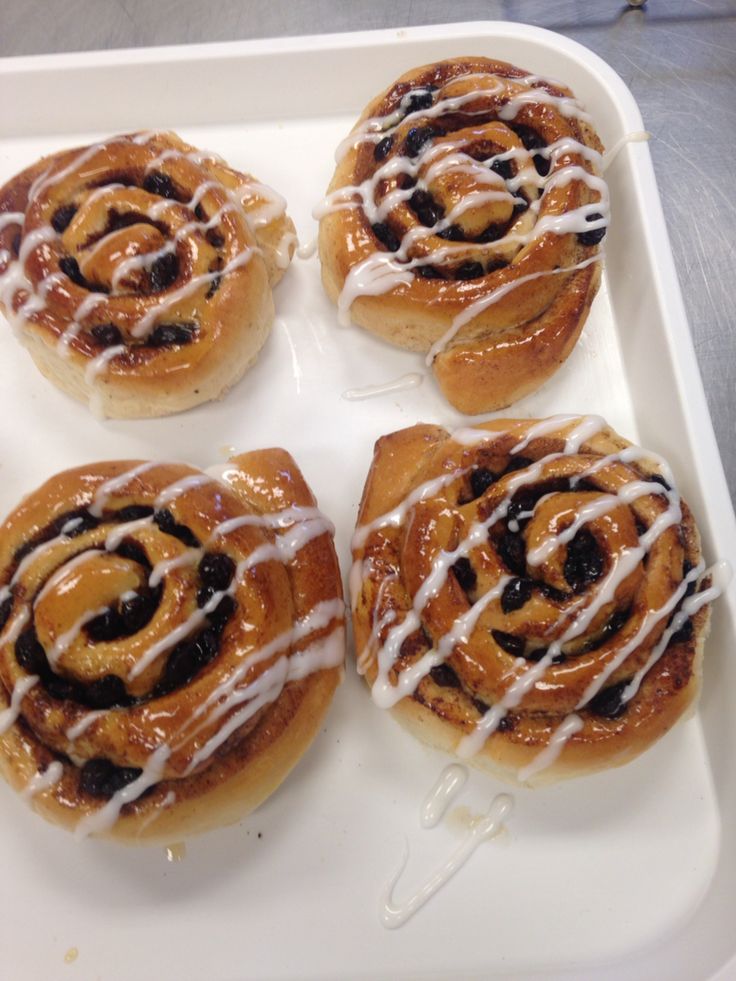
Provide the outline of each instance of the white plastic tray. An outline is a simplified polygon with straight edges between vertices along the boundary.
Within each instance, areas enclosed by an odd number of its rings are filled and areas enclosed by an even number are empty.
[[[79,843],[37,818],[5,787],[0,788],[0,867],[4,870],[0,938],[8,977],[98,979],[389,978],[528,977],[705,979],[736,951],[732,912],[736,903],[736,813],[734,613],[734,591],[716,604],[700,712],[625,769],[533,792],[519,790],[507,833],[481,847],[469,864],[404,928],[389,933],[378,923],[379,894],[398,865],[406,834],[412,855],[400,890],[417,883],[455,848],[463,831],[459,813],[432,832],[419,827],[419,805],[447,760],[418,744],[372,704],[351,667],[317,743],[286,784],[247,822],[188,842],[185,860],[170,864],[163,850],[132,850],[94,841]],[[356,35],[8,60],[0,64],[3,95],[0,182],[48,151],[131,129],[174,128],[195,145],[211,148],[286,194],[303,243],[316,235],[311,212],[331,177],[334,149],[368,99],[409,67],[452,55],[484,53],[566,81],[592,112],[605,145],[643,126],[631,94],[611,69],[583,47],[547,31],[504,23],[481,23]],[[8,330],[0,331],[1,513],[55,471],[93,459],[143,457],[185,460],[201,467],[223,459],[229,449],[282,444],[295,454],[335,526],[344,570],[348,569],[348,543],[375,438],[418,420],[457,424],[430,377],[416,390],[362,402],[345,401],[341,392],[421,369],[418,356],[388,347],[357,329],[342,329],[320,286],[317,260],[296,261],[278,291],[274,332],[255,368],[225,400],[167,420],[101,423],[46,383]],[[613,211],[604,281],[583,336],[569,362],[543,390],[514,407],[514,414],[534,416],[576,411],[601,413],[623,434],[668,456],[700,523],[707,559],[736,557],[736,528],[695,362],[646,144],[627,145],[608,171]],[[485,775],[473,774],[457,804],[478,813],[502,787]],[[72,947],[79,953],[72,965],[63,962]]]

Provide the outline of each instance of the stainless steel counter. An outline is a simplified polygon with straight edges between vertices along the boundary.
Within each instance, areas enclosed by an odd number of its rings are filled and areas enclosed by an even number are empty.
[[[622,0],[456,0],[372,0],[359,3],[334,0],[224,0],[217,4],[175,0],[57,0],[52,14],[47,0],[0,0],[0,56],[334,32],[477,20],[514,20],[558,31],[589,47],[615,68],[634,93],[652,137],[651,150],[700,368],[732,497],[736,502],[736,329],[732,323],[736,258],[734,188],[736,184],[736,0],[651,0],[642,7],[632,9]]]

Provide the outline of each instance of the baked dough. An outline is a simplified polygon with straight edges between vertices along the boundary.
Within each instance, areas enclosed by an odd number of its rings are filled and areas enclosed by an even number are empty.
[[[0,529],[0,772],[44,817],[81,835],[94,834],[129,842],[170,842],[243,817],[275,790],[306,750],[319,729],[341,675],[344,656],[344,605],[331,525],[321,513],[295,462],[284,450],[272,449],[237,455],[216,479],[189,466],[131,461],[94,464],[59,474],[25,499]]]
[[[0,306],[43,374],[61,389],[103,416],[139,418],[174,413],[222,396],[252,365],[267,337],[274,315],[272,290],[290,261],[297,240],[282,197],[249,175],[237,172],[215,155],[191,147],[172,133],[148,132],[114,137],[96,144],[47,156],[15,177],[0,189]]]
[[[338,152],[338,164],[321,208],[319,247],[324,287],[346,323],[351,321],[398,347],[425,353],[445,398],[464,413],[474,414],[502,408],[539,388],[568,357],[582,329],[600,281],[600,245],[609,221],[608,190],[599,175],[602,147],[589,116],[566,87],[499,61],[478,57],[450,59],[408,71],[369,104]]]
[[[702,560],[698,532],[689,509],[675,489],[667,464],[616,435],[599,417],[555,417],[545,420],[500,419],[451,433],[435,425],[418,425],[379,439],[364,491],[354,540],[351,590],[357,662],[377,702],[428,743],[457,754],[508,779],[532,784],[595,771],[627,762],[651,746],[684,715],[698,694],[712,588]]]

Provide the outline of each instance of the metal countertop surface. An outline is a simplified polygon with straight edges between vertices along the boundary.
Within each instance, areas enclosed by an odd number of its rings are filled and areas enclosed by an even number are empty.
[[[47,0],[0,0],[0,56],[176,44],[401,27],[478,20],[510,20],[552,29],[583,44],[607,61],[622,76],[640,106],[646,127],[652,135],[651,151],[694,344],[732,499],[736,503],[736,347],[732,317],[736,271],[736,208],[732,192],[736,182],[736,0],[649,0],[643,7],[631,8],[622,0],[484,0],[371,0],[358,3],[346,0],[222,0],[218,4],[173,0],[56,0],[52,18]]]

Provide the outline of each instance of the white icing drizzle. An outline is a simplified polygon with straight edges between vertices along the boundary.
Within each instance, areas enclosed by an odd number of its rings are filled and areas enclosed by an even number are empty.
[[[533,439],[558,432],[560,428],[574,421],[579,420],[565,439],[564,455],[572,455],[578,452],[583,443],[591,438],[606,427],[605,420],[599,415],[589,415],[582,417],[560,414],[539,421],[528,429],[527,436],[512,448],[512,454],[522,453]]]
[[[157,510],[163,508],[172,501],[192,490],[213,482],[213,478],[209,475],[205,473],[199,473],[184,477],[176,481],[164,489],[156,498],[154,505]]]
[[[285,564],[292,560],[300,549],[310,541],[324,533],[333,534],[334,526],[315,508],[289,508],[272,515],[247,515],[221,523],[213,531],[210,542],[244,525],[282,528],[283,534],[275,536],[274,541],[261,545],[238,563],[230,586],[225,590],[216,592],[203,607],[195,610],[189,617],[147,649],[129,671],[128,680],[134,680],[161,655],[203,625],[208,614],[213,612],[226,595],[232,596],[248,570],[265,561],[275,560]],[[195,561],[201,554],[199,550],[189,550],[186,559],[176,564],[185,564],[190,561]],[[150,575],[158,581],[160,569],[157,565]],[[118,537],[124,525],[115,530]],[[139,519],[147,523],[153,519]]]
[[[125,352],[126,348],[125,344],[118,344],[105,349],[98,355],[92,359],[85,369],[85,380],[88,385],[92,386],[114,358]],[[101,403],[98,402],[98,410],[95,414],[99,416],[103,415]]]
[[[591,682],[586,689],[576,708],[581,709],[585,707],[603,687],[610,676],[646,638],[654,627],[674,610],[678,602],[684,597],[688,584],[696,579],[703,571],[703,563],[701,562],[685,576],[677,588],[663,605],[655,610],[649,609],[644,616],[640,627],[628,643],[622,646],[620,650]],[[634,549],[631,554],[636,555],[640,549]],[[642,554],[639,559],[643,558]]]
[[[134,664],[128,673],[127,680],[132,681],[141,674],[163,653],[174,647],[179,641],[183,640],[204,624],[208,613],[213,612],[224,593],[219,593],[202,608],[195,610],[188,618],[147,648],[143,654]],[[213,602],[216,596],[218,602]]]
[[[603,154],[601,169],[604,173],[618,156],[623,147],[631,143],[646,142],[651,139],[651,134],[646,131],[634,131],[623,136],[610,148]]]
[[[657,610],[653,618],[655,622],[671,611],[684,594],[688,584],[701,578],[711,578],[713,585],[685,599],[651,652],[646,662],[636,673],[620,696],[621,705],[625,705],[636,695],[644,678],[664,653],[673,635],[703,606],[714,601],[726,589],[732,578],[732,570],[730,564],[722,560],[704,572],[703,562],[689,572],[674,595],[676,599]],[[583,722],[577,714],[573,713],[565,718],[551,738],[549,746],[544,750],[525,768],[517,775],[523,783],[555,761],[569,738],[582,728]],[[577,707],[582,708],[595,696],[612,672],[613,668],[603,672],[589,687]],[[624,660],[617,656],[614,663],[617,667]],[[625,649],[630,653],[628,644]]]
[[[217,226],[226,211],[236,211],[251,229],[261,228],[281,218],[286,213],[286,201],[268,185],[248,180],[235,189],[228,188],[217,179],[206,179],[199,184],[187,204],[165,198],[150,205],[144,212],[154,222],[170,208],[196,208],[209,189],[217,189],[226,194],[228,201],[207,221],[192,220],[180,227],[162,248],[139,255],[119,257],[111,278],[111,296],[119,295],[122,281],[135,270],[148,270],[158,258],[176,251],[178,243],[193,231],[205,232]],[[66,276],[57,270],[49,274],[35,286],[25,274],[25,264],[31,252],[44,243],[59,240],[57,233],[50,224],[37,228],[23,238],[18,259],[14,260],[9,250],[2,250],[0,262],[8,267],[0,273],[0,296],[13,329],[22,341],[24,320],[45,309],[49,290],[63,286]],[[194,276],[179,289],[162,293],[129,332],[134,339],[146,339],[160,317],[198,290],[247,264],[257,248],[246,246],[221,269]],[[49,168],[36,178],[29,191],[29,205],[44,191],[61,182],[111,144],[127,142],[125,137],[116,137],[104,143],[96,143],[73,155],[69,163],[54,174]],[[109,294],[91,293],[79,303],[58,339],[56,349],[61,357],[69,358],[72,343],[82,329],[83,321],[100,305],[111,300]],[[90,389],[89,407],[96,416],[104,419],[104,399],[95,388],[96,383],[115,358],[126,350],[126,344],[121,344],[105,350],[90,360],[85,372],[85,380]],[[224,164],[221,157],[211,152],[194,150],[187,152],[172,148],[164,151],[146,166],[147,173],[171,159],[185,158],[200,164],[208,160]],[[296,237],[287,226],[273,250],[275,264],[282,269],[288,266]],[[118,193],[124,185],[113,183],[92,189],[85,188],[84,206],[88,207],[98,199]],[[12,224],[24,225],[25,216],[21,211],[0,215],[0,230]],[[86,251],[87,258],[92,261],[96,253],[106,248],[109,235],[104,235]],[[143,146],[161,134],[153,132],[134,137],[132,143]],[[16,312],[13,307],[13,298],[19,290],[26,290],[29,296]],[[245,198],[249,199],[247,213],[245,209]]]
[[[412,89],[404,95],[398,107],[391,114],[381,117],[372,117],[364,121],[339,144],[335,154],[338,162],[352,149],[364,142],[377,142],[392,131],[400,124],[423,118],[431,118],[455,112],[480,97],[490,99],[503,93],[506,81],[511,85],[548,81],[539,76],[532,75],[505,80],[487,73],[469,72],[462,76],[455,76],[450,82],[477,80],[484,86],[459,95],[439,99],[434,105],[409,113],[405,113],[412,96],[429,90],[419,86]],[[503,119],[512,120],[527,101],[545,102],[558,107],[564,116],[590,121],[590,117],[584,112],[579,102],[573,98],[554,96],[545,92],[541,98],[531,98],[532,94],[522,92],[508,99],[505,106]],[[474,112],[464,109],[465,115],[485,115],[488,110],[486,105]],[[534,88],[534,93],[541,96],[542,90]]]
[[[481,92],[475,90],[461,95],[440,100],[433,106],[411,113],[405,114],[405,110],[412,95],[426,90],[420,87],[415,88],[403,97],[397,109],[392,113],[383,117],[371,117],[355,128],[338,146],[335,153],[335,158],[338,163],[351,149],[355,149],[363,142],[378,142],[393,131],[402,122],[408,122],[421,117],[434,117],[453,112],[461,108],[467,103],[477,98],[479,94],[489,96],[500,93],[504,87],[499,79],[494,89],[486,89]],[[465,79],[479,78],[488,79],[488,75],[468,74]]]
[[[429,366],[438,355],[442,353],[461,328],[513,290],[526,283],[542,277],[558,275],[562,275],[583,269],[595,262],[603,260],[601,251],[574,265],[559,269],[545,270],[525,275],[500,286],[485,296],[468,305],[462,312],[455,317],[450,327],[441,338],[430,347],[424,362]]]
[[[203,549],[188,549],[180,555],[167,559],[161,560],[153,567],[148,580],[148,584],[151,589],[155,589],[162,581],[178,568],[194,565],[202,559],[205,553]]]
[[[20,714],[23,699],[39,680],[39,676],[35,675],[26,675],[18,680],[14,685],[12,693],[9,707],[0,712],[0,735],[2,735],[12,727]]]
[[[251,180],[241,184],[239,190],[242,197],[258,197],[262,202],[257,207],[253,207],[248,216],[248,220],[254,228],[264,227],[281,217],[286,211],[286,199],[272,188],[262,183]]]
[[[233,258],[220,270],[201,274],[194,276],[184,285],[178,289],[168,293],[138,321],[131,331],[132,336],[136,338],[145,338],[150,334],[159,318],[178,303],[194,293],[203,286],[223,277],[232,272],[247,265],[254,253],[254,249],[247,247]]]
[[[342,398],[348,401],[360,401],[418,387],[423,383],[424,375],[417,372],[411,372],[384,383],[345,390],[342,394]]]
[[[496,729],[509,710],[519,705],[525,696],[543,676],[562,649],[563,644],[583,634],[598,611],[607,603],[613,600],[616,589],[636,567],[647,552],[643,547],[622,550],[613,563],[610,571],[591,591],[592,598],[589,604],[576,616],[558,640],[552,642],[543,657],[520,675],[510,686],[503,697],[486,713],[476,725],[475,730],[463,737],[458,747],[458,754],[467,759],[479,752],[489,737]],[[614,668],[608,666],[589,687],[588,691],[576,708],[581,709],[594,696]],[[664,616],[661,610],[647,612],[643,626],[637,633],[637,642],[644,640],[652,626]],[[629,643],[624,649],[630,654],[635,648],[636,644]],[[614,659],[617,665],[623,662],[624,657]],[[574,611],[568,610],[566,616]]]
[[[21,792],[21,797],[27,800],[53,787],[62,779],[64,770],[61,762],[56,760],[51,762],[43,772],[38,772],[33,775]]]
[[[494,600],[500,597],[511,577],[504,576],[457,619],[449,632],[441,637],[438,643],[413,664],[399,673],[396,685],[390,682],[390,671],[398,658],[403,641],[420,626],[421,621],[416,601],[413,609],[399,626],[392,629],[378,654],[378,672],[372,688],[373,701],[381,708],[391,708],[405,696],[413,693],[422,679],[435,667],[445,662],[456,645],[467,643],[483,610]]]
[[[249,697],[250,690],[239,687],[252,667],[286,650],[292,645],[307,639],[311,634],[326,627],[334,620],[340,620],[344,614],[344,603],[336,598],[318,604],[303,617],[297,620],[292,627],[278,635],[272,640],[243,659],[236,669],[208,696],[207,700],[194,710],[192,717],[194,721],[206,715],[205,721],[196,731],[216,720],[226,713],[235,705]],[[332,658],[333,652],[327,651],[327,657]]]
[[[18,612],[13,615],[0,633],[0,648],[6,644],[13,644],[28,621],[30,616],[27,608],[23,607]]]
[[[382,295],[395,289],[400,286],[410,286],[414,278],[410,270],[411,262],[401,265],[386,252],[376,252],[350,269],[338,298],[337,306],[338,312],[338,323],[345,328],[350,325],[350,309],[355,299],[361,296],[369,296]]]
[[[149,129],[141,132],[132,137],[132,142],[138,145],[144,145],[150,142],[155,138],[159,136],[166,136],[168,131],[160,129]]]
[[[374,655],[374,647],[378,647],[378,638],[385,628],[396,620],[396,614],[394,610],[388,609],[383,615],[374,622],[368,642],[360,653],[356,657],[356,667],[358,674],[364,675]]]
[[[468,471],[458,468],[424,482],[412,491],[403,501],[390,511],[380,516],[368,523],[357,528],[352,539],[352,545],[353,549],[361,548],[373,532],[383,527],[399,527],[402,523],[410,509],[416,504],[428,498],[436,496],[443,490],[465,474]]]
[[[155,158],[146,165],[146,172],[160,168],[162,164],[171,159],[187,159],[192,161],[197,164],[210,160],[221,164],[225,164],[223,158],[213,152],[205,150],[197,150],[186,152],[173,148],[168,148],[162,152]]]
[[[467,835],[457,850],[402,904],[396,903],[393,896],[395,888],[408,860],[408,849],[406,850],[400,866],[387,887],[382,898],[380,913],[381,922],[386,928],[393,929],[401,926],[431,899],[433,895],[457,873],[482,843],[498,835],[513,807],[513,799],[507,794],[499,794],[493,800],[486,815],[474,822]]]
[[[285,231],[274,249],[274,255],[276,264],[279,269],[284,270],[289,266],[293,252],[298,240],[296,234],[290,231]]]
[[[165,766],[171,752],[170,747],[164,744],[154,750],[137,778],[118,791],[100,808],[84,816],[77,825],[74,832],[77,840],[92,834],[98,834],[110,830],[117,821],[124,805],[137,799],[150,787],[159,782],[163,777]]]
[[[528,549],[527,562],[531,567],[540,565],[561,546],[570,542],[584,525],[611,512],[622,503],[630,504],[639,498],[660,492],[661,485],[653,481],[633,481],[620,490],[617,495],[603,495],[590,502],[580,505],[577,509],[575,518],[569,527],[559,534],[546,536],[536,547]],[[520,513],[519,518],[532,517],[534,510]],[[544,498],[537,503],[542,503]]]
[[[11,594],[13,585],[20,581],[29,567],[38,557],[46,552],[56,548],[57,545],[66,543],[69,540],[63,529],[60,534],[46,542],[40,544],[22,559],[8,584],[0,588],[0,602],[4,601]],[[45,595],[43,589],[37,598],[38,599]],[[1,633],[0,638],[5,637]]]
[[[517,775],[520,782],[525,783],[533,776],[550,766],[557,760],[569,738],[583,728],[584,724],[579,715],[573,713],[567,716],[551,736],[548,745],[525,767],[520,770]]]
[[[626,703],[635,696],[644,677],[664,652],[671,636],[684,626],[685,622],[703,606],[714,601],[726,590],[732,579],[733,569],[727,561],[721,560],[705,572],[703,578],[710,577],[712,585],[686,598],[658,643],[653,649],[645,665],[639,669],[621,696],[622,703]]]
[[[571,97],[562,97],[554,95],[538,88],[535,89],[519,93],[511,98],[498,111],[498,117],[502,120],[507,121],[514,120],[520,109],[529,104],[542,104],[550,106],[567,118],[575,118],[592,124],[592,119],[581,107],[579,101]]]
[[[67,536],[72,531],[79,526],[82,522],[82,517],[74,517],[65,522],[60,530],[60,534]]]
[[[310,258],[316,254],[318,245],[317,238],[315,237],[309,242],[297,247],[295,254],[299,259],[306,260]]]
[[[74,156],[68,165],[56,173],[50,175],[48,170],[39,176],[31,186],[28,196],[29,203],[33,203],[42,191],[62,181],[71,174],[79,167],[91,159],[108,145],[125,142],[124,137],[115,137],[103,143],[95,143],[84,149]],[[141,142],[148,142],[150,138]]]
[[[165,245],[156,250],[124,259],[117,264],[111,282],[113,291],[118,290],[122,280],[136,270],[148,270],[156,260],[170,253],[175,253],[179,242],[195,231],[205,232],[218,226],[226,212],[241,210],[234,202],[229,202],[216,211],[208,221],[193,220],[182,225]],[[153,219],[179,202],[165,199],[147,208],[147,215]],[[185,207],[194,208],[197,204],[200,190],[218,186],[215,181],[200,185],[193,198]],[[96,247],[104,246],[105,240],[101,239]]]
[[[59,636],[51,647],[46,650],[47,660],[52,668],[56,668],[60,659],[72,645],[79,635],[83,627],[92,620],[106,612],[108,606],[104,606],[97,609],[88,610],[83,613],[68,630]]]
[[[297,681],[318,671],[342,666],[345,640],[343,599],[337,597],[320,602],[270,642],[244,655],[227,677],[202,704],[192,709],[176,736],[154,749],[138,777],[78,823],[77,837],[104,832],[116,822],[123,806],[137,799],[149,787],[162,780],[170,754],[190,741],[198,732],[224,720],[193,755],[185,775],[193,772],[260,708],[275,700],[288,682]],[[246,572],[265,561],[291,562],[302,548],[321,534],[334,534],[334,528],[316,507],[289,506],[273,514],[247,515],[217,523],[203,549],[189,549],[172,559],[162,559],[151,569],[150,584],[156,586],[168,570],[198,561],[208,545],[247,525],[275,531],[273,541],[257,547],[238,563],[230,587],[213,595],[205,605],[147,649],[130,671],[129,678],[138,676],[155,658],[195,631],[226,595],[233,595]],[[100,518],[112,497],[157,464],[149,462],[138,464],[97,486],[88,511]],[[159,493],[154,506],[161,507],[216,478],[208,474],[194,474],[175,480]],[[9,706],[0,716],[0,732],[6,731],[17,720],[23,698],[39,680],[35,675],[21,678],[14,687]],[[105,608],[86,611],[70,629],[58,638],[47,656],[52,667],[70,646],[85,623],[103,612]],[[52,573],[35,600],[39,601],[76,567],[102,553],[98,547],[77,555]],[[113,551],[126,536],[152,523],[151,516],[119,524],[106,533],[104,549]],[[111,710],[85,711],[64,733],[72,744]],[[40,552],[70,540],[64,533],[40,545],[21,562],[13,580],[1,589],[0,601],[9,596],[16,580]],[[23,606],[0,633],[0,643],[13,642],[29,618],[28,610]],[[271,657],[275,661],[253,681],[246,681],[250,669]],[[67,521],[61,532],[73,532],[82,519],[78,517]],[[175,800],[172,790],[156,813]],[[81,767],[85,761],[70,751],[71,760]],[[129,599],[136,591],[127,590],[123,595]]]
[[[356,665],[358,673],[363,675],[374,655],[376,649],[380,647],[379,638],[386,627],[396,619],[396,611],[389,607],[385,613],[374,621],[369,638],[364,648],[356,657]],[[377,593],[376,608],[380,609],[383,602],[383,594],[390,584],[399,580],[399,573],[393,573],[384,577],[381,581]],[[352,589],[353,579],[357,577],[357,587],[364,575],[369,574],[363,566],[370,566],[369,562],[364,563],[355,563],[351,571],[351,593],[353,597],[357,598],[358,593]]]
[[[95,710],[87,713],[74,724],[66,729],[65,734],[66,738],[72,743],[81,736],[97,719],[102,717],[107,714],[105,710]]]
[[[219,537],[225,536],[242,527],[248,526],[275,529],[284,529],[296,524],[316,521],[326,523],[326,530],[334,533],[334,527],[318,508],[309,506],[291,506],[272,513],[245,515],[226,520],[215,526],[210,536],[210,542],[214,543]],[[232,470],[232,465],[228,464],[224,466],[225,472]]]
[[[88,509],[90,514],[99,519],[110,498],[118,491],[123,489],[137,477],[160,465],[151,461],[138,464],[131,469],[119,475],[104,482],[97,488],[92,501]]]
[[[343,660],[344,637],[342,628],[338,628],[322,640],[314,641],[306,651],[280,658],[244,690],[233,692],[211,716],[217,718],[239,703],[245,701],[245,706],[233,715],[194,755],[186,772],[190,773],[222,745],[228,737],[246,722],[264,706],[276,700],[287,683],[306,676],[314,671],[339,666]]]
[[[145,528],[153,523],[153,516],[150,516],[121,523],[112,529],[106,537],[104,545],[106,551],[115,551],[119,546],[123,539],[141,529]]]
[[[525,224],[515,222],[504,237],[479,247],[490,255],[505,254],[509,246],[523,247],[547,234],[564,235],[595,231],[609,225],[609,198],[605,181],[577,164],[557,165],[564,155],[578,155],[600,169],[603,162],[600,152],[568,136],[542,148],[515,147],[479,161],[462,150],[477,139],[477,131],[471,130],[469,135],[434,144],[431,140],[414,155],[391,156],[360,184],[336,188],[312,212],[317,220],[337,210],[361,208],[370,224],[383,223],[394,208],[409,200],[417,190],[425,191],[440,177],[450,172],[471,175],[475,183],[489,189],[471,191],[431,227],[417,224],[405,232],[395,253],[379,250],[350,268],[337,301],[339,324],[349,325],[351,304],[359,297],[380,295],[409,287],[414,281],[413,270],[426,265],[441,266],[459,253],[467,254],[468,243],[448,243],[427,256],[411,257],[414,245],[449,228],[467,211],[493,201],[521,202],[515,195],[522,185],[537,188],[544,194],[577,180],[596,192],[599,199],[560,215],[547,214],[525,231],[518,230]],[[478,80],[478,87],[460,96],[438,99],[434,105],[406,114],[413,96],[428,90],[417,87],[406,93],[397,109],[389,115],[366,120],[338,147],[337,160],[364,141],[376,143],[413,118],[429,119],[459,110],[468,102],[479,99],[486,104],[469,115],[488,113],[488,99],[492,102],[509,88],[512,93],[495,111],[497,119],[510,122],[529,102],[552,106],[565,117],[591,121],[575,98],[553,95],[540,87],[515,92],[516,83],[531,85],[540,82],[551,84],[535,76],[506,80],[479,72],[453,78],[449,83]],[[562,274],[580,269],[601,258],[600,252],[583,263],[568,268],[539,271],[498,288],[491,295],[463,310],[442,338],[434,344],[427,359],[428,365],[466,323],[518,286],[542,275]],[[412,179],[412,187],[394,189],[381,200],[377,193],[380,184],[404,174]],[[490,169],[493,162],[517,161],[517,174],[507,180]],[[535,155],[551,161],[549,175],[539,175],[532,164]],[[530,203],[528,212],[535,217],[539,212],[542,197]]]
[[[71,343],[73,339],[77,336],[82,326],[82,320],[93,312],[96,306],[108,300],[107,294],[92,292],[79,305],[74,314],[74,318],[66,329],[60,336],[57,342],[56,349],[62,357],[68,357]]]
[[[253,229],[259,229],[278,221],[285,215],[287,206],[285,198],[269,186],[252,180],[242,183],[232,195],[237,195],[240,202],[245,206],[247,201],[247,219]],[[288,267],[293,252],[298,242],[297,237],[288,225],[282,231],[279,241],[274,246],[274,258],[277,268],[283,270]],[[258,204],[254,204],[254,199],[258,199]]]
[[[42,226],[32,231],[24,237],[21,243],[18,260],[19,265],[23,267],[25,263],[35,249],[44,244],[53,241],[59,237],[51,225],[47,226]]]
[[[175,791],[168,791],[160,805],[142,820],[139,827],[139,835],[158,819],[161,817],[165,810],[172,806],[176,800],[176,796]]]
[[[6,269],[0,273],[0,300],[4,306],[9,324],[20,340],[23,340],[22,324],[25,312],[33,313],[43,306],[43,301],[34,294],[33,285],[25,273],[25,264],[31,253],[44,244],[55,239],[58,235],[50,225],[29,232],[22,240],[17,261],[11,261]],[[25,290],[29,296],[18,309],[14,310],[13,300],[16,293]]]
[[[14,225],[20,225],[22,228],[25,218],[25,214],[22,212],[6,212],[1,214],[0,215],[0,231],[4,230],[7,226]]]
[[[390,707],[415,691],[418,684],[435,665],[443,663],[458,644],[466,644],[484,607],[500,596],[511,577],[501,576],[491,589],[481,596],[415,664],[399,673],[396,685],[389,679],[404,640],[420,626],[424,607],[442,588],[452,565],[485,541],[490,528],[505,517],[517,490],[536,481],[546,465],[561,457],[578,453],[581,447],[607,424],[598,416],[579,417],[562,415],[536,422],[508,452],[520,455],[533,439],[557,433],[571,426],[565,437],[564,453],[552,453],[506,478],[507,494],[487,519],[475,522],[451,551],[443,551],[434,557],[432,568],[413,598],[412,606],[397,623],[396,616],[377,618],[360,660],[363,672],[374,656],[378,668],[371,695],[380,707]],[[571,482],[571,486],[609,465],[643,459],[658,463],[669,488],[648,478],[631,480],[615,494],[602,494],[579,509],[573,523],[557,534],[547,536],[526,554],[530,565],[539,565],[591,521],[612,511],[619,504],[629,504],[646,495],[664,496],[668,505],[639,537],[637,546],[623,548],[614,558],[606,574],[590,588],[589,594],[567,605],[554,627],[565,627],[539,660],[526,667],[523,659],[517,660],[517,667],[523,667],[502,696],[460,741],[457,754],[468,759],[478,753],[510,709],[515,708],[540,680],[567,642],[583,635],[599,611],[615,597],[618,587],[647,555],[663,532],[681,521],[681,507],[669,467],[657,455],[632,445],[618,452],[593,460]],[[685,597],[689,586],[704,576],[703,562],[689,572],[663,605],[645,612],[635,633],[588,685],[574,712],[563,720],[542,752],[518,775],[525,782],[553,763],[583,723],[576,713],[590,702],[629,655],[642,644],[661,621],[680,608],[621,697],[625,703],[636,694],[643,678],[665,651],[672,635],[702,606],[713,601],[726,587],[731,571],[726,562],[718,564],[704,574],[712,580],[709,588]],[[391,511],[358,528],[351,544],[357,554],[375,530],[399,526],[415,503],[427,496],[437,496],[461,475],[456,470],[422,484]],[[371,575],[371,564],[358,555],[351,570],[350,583],[353,605],[357,602],[363,578]],[[471,445],[481,440],[496,441],[502,433],[465,428],[451,435],[461,445]]]
[[[465,785],[468,777],[468,768],[460,764],[452,763],[443,769],[438,779],[423,802],[420,814],[420,823],[423,828],[429,829],[438,825],[450,805]]]

